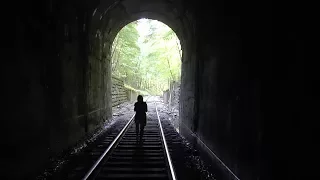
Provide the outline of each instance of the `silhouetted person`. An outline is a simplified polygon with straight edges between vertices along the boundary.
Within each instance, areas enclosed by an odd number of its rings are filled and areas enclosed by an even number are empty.
[[[147,106],[146,102],[143,102],[143,98],[140,94],[139,96],[138,94],[137,101],[134,105],[134,111],[136,111],[135,119],[136,127],[136,135],[138,140],[139,129],[140,131],[140,141],[141,141],[143,136],[144,128],[146,124],[146,118]]]

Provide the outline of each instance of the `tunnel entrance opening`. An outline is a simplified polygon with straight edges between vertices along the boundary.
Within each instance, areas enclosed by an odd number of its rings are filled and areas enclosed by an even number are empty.
[[[181,77],[181,64],[182,52],[179,38],[170,27],[158,20],[141,18],[126,25],[117,33],[109,50],[110,51],[112,82],[112,87],[111,94],[113,111],[122,104],[126,102],[135,102],[138,95],[149,96],[160,96],[167,107],[174,114],[170,120],[178,131],[179,125],[179,101]]]
[[[89,133],[93,131],[95,127],[101,127],[101,123],[108,122],[112,117],[112,85],[115,78],[119,78],[112,75],[112,65],[113,57],[117,57],[116,53],[112,55],[112,46],[116,39],[119,32],[127,25],[143,18],[152,19],[162,22],[173,30],[178,38],[181,45],[180,51],[181,67],[179,69],[181,73],[181,77],[176,81],[171,82],[167,80],[163,83],[167,90],[176,88],[179,80],[181,79],[180,83],[181,91],[176,97],[179,99],[179,103],[175,107],[176,114],[180,113],[175,124],[180,126],[177,130],[181,133],[189,133],[188,129],[185,131],[180,128],[185,127],[193,126],[195,117],[196,106],[195,102],[196,84],[196,59],[195,55],[196,48],[194,47],[195,37],[195,29],[193,25],[193,20],[192,12],[184,11],[180,8],[179,4],[172,4],[166,1],[148,2],[150,1],[119,1],[112,3],[109,1],[104,1],[104,3],[94,5],[89,17],[88,24],[83,27],[88,33],[87,41],[88,59],[85,63],[85,68],[86,74],[84,84],[89,84],[85,88],[86,101],[90,101],[85,108],[86,117],[84,120],[84,125]],[[163,91],[157,94],[164,95]],[[147,90],[143,89],[136,88],[137,90]],[[184,122],[180,121],[182,118]]]

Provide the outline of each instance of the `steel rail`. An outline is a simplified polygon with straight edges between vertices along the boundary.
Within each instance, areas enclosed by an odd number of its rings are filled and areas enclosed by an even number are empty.
[[[82,180],[87,180],[89,178],[92,173],[96,168],[105,156],[112,148],[118,140],[123,134],[127,128],[131,123],[135,116],[135,114],[134,114],[125,126],[120,132],[117,136],[108,147],[95,163],[86,174]],[[148,100],[150,96],[148,96],[146,100],[146,101]]]
[[[93,171],[94,171],[101,161],[105,156],[111,149],[121,136],[125,131],[130,124],[134,118],[135,114],[134,114],[129,121],[125,126],[120,132],[117,136],[108,147],[95,163],[86,174],[82,180],[87,180],[89,178]]]
[[[155,101],[156,109],[157,117],[158,119],[161,132],[162,139],[164,144],[166,156],[168,161],[169,166],[172,180],[176,180],[176,177],[174,169],[172,163],[168,148],[164,134],[160,119],[158,111],[156,102]]]

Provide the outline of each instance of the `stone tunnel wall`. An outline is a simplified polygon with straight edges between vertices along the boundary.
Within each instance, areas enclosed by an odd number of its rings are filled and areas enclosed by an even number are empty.
[[[124,83],[123,80],[119,79],[115,77],[112,77],[112,107],[114,107],[129,100],[129,98],[127,92],[128,90],[124,87]]]
[[[178,81],[177,83],[173,83],[171,90],[171,101],[170,108],[174,110],[179,110],[179,106],[180,90],[180,84]]]
[[[138,94],[136,90],[127,88],[124,85],[124,81],[116,77],[112,76],[112,107],[118,106],[118,105],[123,103],[126,102],[134,102],[136,99]]]
[[[222,7],[219,1],[212,1],[211,5],[204,3],[195,7],[196,28],[195,41],[184,50],[184,55],[189,57],[182,62],[182,78],[180,104],[180,132],[204,151],[200,154],[208,154],[230,174],[230,179],[237,179],[224,167],[226,166],[240,179],[252,180],[257,179],[300,179],[296,177],[297,172],[303,180],[308,172],[307,167],[302,167],[304,174],[295,162],[296,158],[287,157],[287,152],[293,151],[299,155],[302,150],[304,155],[309,154],[304,145],[288,146],[289,142],[296,142],[296,137],[302,135],[309,143],[312,136],[310,132],[304,131],[296,136],[294,132],[300,129],[295,122],[299,122],[299,115],[306,110],[297,104],[306,101],[302,94],[303,85],[294,82],[303,82],[303,67],[299,68],[299,58],[303,59],[302,52],[303,46],[295,35],[287,32],[295,31],[295,17],[290,22],[292,28],[284,28],[284,33],[279,33],[279,27],[273,29],[276,24],[272,18],[271,4],[267,4],[255,9],[249,9],[241,2],[223,3]],[[298,163],[307,161],[303,157]],[[282,39],[277,46],[277,38]],[[246,16],[245,12],[249,12],[250,16]],[[311,160],[313,155],[307,155]],[[293,168],[287,170],[286,166]],[[294,97],[298,97],[296,103]]]
[[[180,117],[179,118],[180,103],[180,82],[172,82],[169,89],[163,92],[163,98],[164,102],[167,106],[169,111],[170,111],[171,117],[170,119],[172,124],[178,132],[179,130],[180,121],[179,123]]]
[[[126,89],[126,91],[128,99],[129,102],[133,102],[137,101],[137,96],[140,94],[136,91],[131,89]]]
[[[5,104],[10,107],[7,111],[10,115],[2,126],[3,137],[7,137],[1,142],[7,149],[5,153],[8,158],[2,159],[2,163],[6,164],[6,170],[2,177],[8,175],[9,179],[34,179],[43,169],[51,157],[69,148],[87,135],[91,133],[103,122],[111,117],[111,79],[110,62],[104,57],[99,48],[90,49],[88,41],[88,20],[85,16],[86,11],[83,4],[66,1],[62,4],[57,1],[42,1],[27,3],[20,2],[18,12],[12,21],[16,30],[11,32],[15,38],[11,41],[14,46],[11,53],[16,61],[8,61],[4,66],[3,73],[6,95]],[[94,42],[99,44],[102,37],[97,37]]]
[[[180,90],[180,82],[174,82],[170,84],[170,89],[167,90],[163,92],[163,98],[164,102],[168,104],[169,108],[169,109],[174,111],[177,110],[179,111],[179,106]]]

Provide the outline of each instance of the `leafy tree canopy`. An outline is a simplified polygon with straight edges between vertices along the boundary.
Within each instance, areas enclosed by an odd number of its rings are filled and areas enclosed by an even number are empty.
[[[181,61],[182,53],[179,39],[171,28],[159,21],[147,19],[141,19],[127,25],[119,31],[113,43],[111,51],[112,67],[112,74],[124,80],[126,84],[138,89],[145,90],[153,94],[160,94],[165,90],[169,88],[169,83],[173,81],[179,81],[181,74]]]

